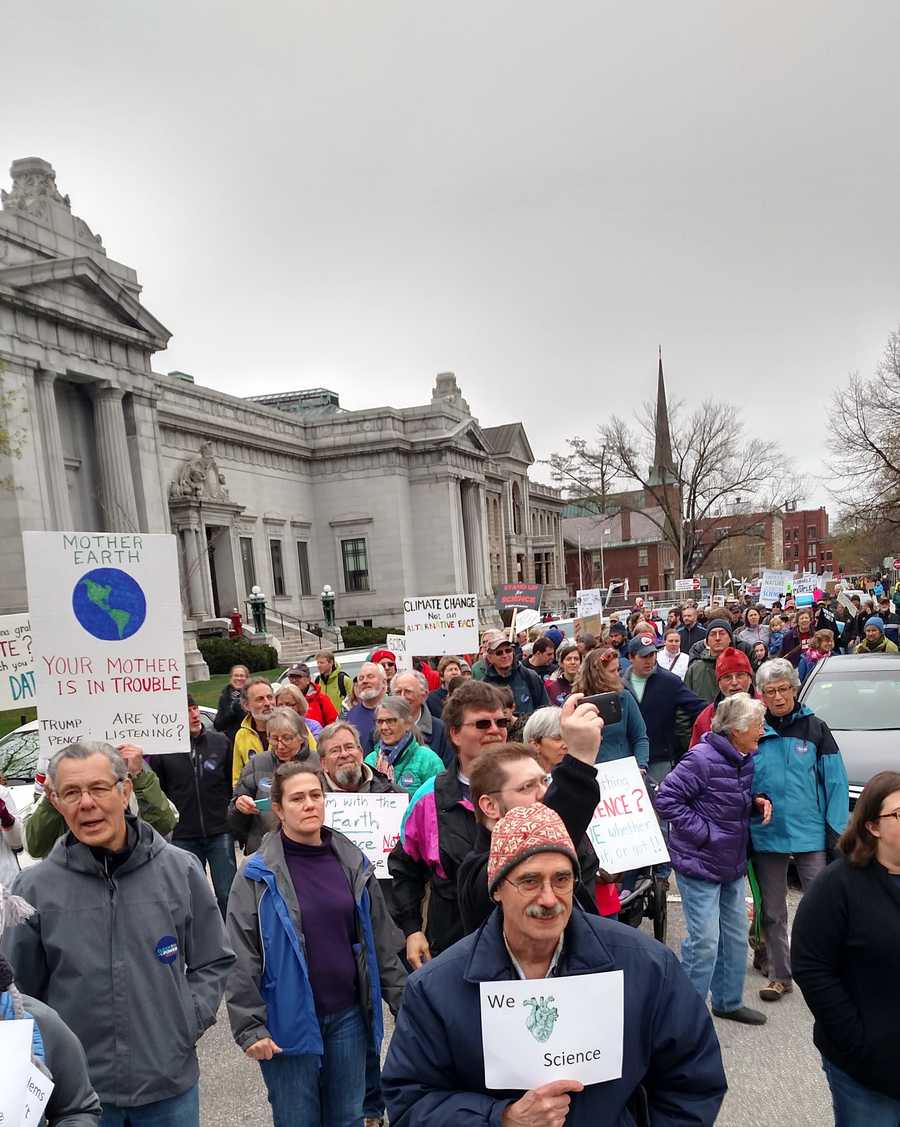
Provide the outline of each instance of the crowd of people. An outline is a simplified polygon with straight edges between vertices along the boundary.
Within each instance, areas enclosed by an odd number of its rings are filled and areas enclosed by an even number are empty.
[[[677,607],[664,622],[642,605],[612,618],[595,637],[578,628],[572,640],[550,622],[525,633],[486,629],[478,655],[449,655],[400,670],[396,654],[381,648],[351,679],[330,651],[290,667],[278,686],[235,665],[210,728],[189,696],[190,752],[146,757],[137,746],[87,742],[65,746],[51,761],[43,795],[24,825],[0,787],[0,1018],[31,1013],[44,1041],[34,1052],[56,1083],[46,1114],[49,1123],[184,1127],[199,1123],[197,1042],[225,1002],[235,1044],[260,1068],[276,1126],[367,1127],[489,1123],[510,1127],[714,1122],[727,1086],[712,1016],[752,1027],[766,1023],[766,1013],[743,1002],[749,965],[747,888],[758,894],[752,959],[763,978],[757,996],[771,1007],[799,985],[810,1007],[839,1126],[900,1124],[900,1091],[892,1068],[900,1023],[888,984],[900,969],[900,774],[885,772],[870,781],[849,820],[848,780],[839,749],[826,723],[797,700],[803,677],[834,649],[866,654],[890,648],[884,628],[900,619],[887,595],[852,612],[824,597],[808,609],[788,599],[768,608],[735,599],[717,608]],[[555,1080],[524,1093],[485,1087],[480,983],[596,973],[623,970],[626,1014],[621,1077],[601,1085]],[[687,934],[680,955],[615,918],[632,875],[602,870],[587,833],[600,796],[595,764],[630,758],[642,771],[667,839],[671,863],[652,869],[659,895],[678,885]],[[405,794],[409,805],[383,881],[357,845],[327,823],[328,795]],[[796,871],[804,894],[791,938],[788,925],[788,870]],[[613,695],[618,718],[604,722],[590,696]],[[397,1019],[382,1071],[383,1004]],[[23,842],[40,863],[19,871],[14,855]]]

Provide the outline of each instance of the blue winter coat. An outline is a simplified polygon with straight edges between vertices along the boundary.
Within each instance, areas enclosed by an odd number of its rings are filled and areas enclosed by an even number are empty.
[[[483,681],[496,687],[509,687],[513,694],[516,714],[521,717],[526,717],[539,708],[549,706],[549,701],[543,680],[537,672],[527,667],[520,660],[513,663],[509,677],[501,677],[492,666],[487,666]]]
[[[707,702],[686,687],[680,677],[664,669],[656,668],[647,679],[642,700],[638,704],[645,723],[649,744],[649,762],[663,761],[672,762],[679,756],[676,744],[675,722],[676,710],[681,709],[693,721],[705,708]],[[630,668],[625,678],[625,687],[634,694],[632,683],[633,668]],[[604,729],[603,738],[607,735]]]
[[[755,821],[750,828],[754,851],[782,853],[822,851],[826,845],[826,823],[834,835],[842,833],[849,819],[848,778],[839,749],[826,723],[817,717],[804,705],[799,705],[790,716],[780,720],[767,713],[765,733],[754,756],[754,791],[768,795],[773,804],[773,817],[767,826]]]
[[[724,883],[736,880],[746,874],[752,804],[751,793],[754,776],[753,756],[741,755],[724,735],[707,732],[660,783],[656,798],[656,810],[670,823],[669,850],[673,868],[686,876],[714,883]]]
[[[718,1042],[708,1011],[670,950],[639,931],[610,920],[575,911],[566,929],[558,973],[567,976],[623,969],[625,1013],[622,1079],[592,1085],[572,1096],[565,1127],[633,1127],[635,1120],[626,1108],[639,1086],[644,1084],[654,1127],[704,1127],[714,1122],[727,1087]],[[524,1093],[485,1089],[479,983],[515,980],[516,976],[502,936],[502,911],[495,910],[480,930],[462,939],[411,976],[381,1078],[392,1127],[500,1127],[503,1111]]]
[[[636,699],[630,691],[623,690],[618,694],[622,708],[622,720],[612,725],[604,725],[597,762],[608,762],[634,755],[641,767],[646,768],[649,761],[650,746],[646,726]]]

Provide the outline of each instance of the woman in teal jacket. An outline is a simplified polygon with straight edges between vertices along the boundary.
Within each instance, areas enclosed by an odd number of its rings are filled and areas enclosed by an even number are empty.
[[[615,649],[609,647],[603,650],[596,649],[585,655],[574,691],[590,695],[614,691],[618,696],[622,711],[622,719],[614,724],[605,724],[597,761],[605,762],[634,756],[642,770],[648,767],[650,747],[645,723],[636,699],[624,686],[618,668],[619,656]]]
[[[444,770],[444,763],[434,751],[418,742],[411,709],[404,697],[390,696],[384,699],[377,709],[375,722],[378,739],[375,749],[365,758],[365,763],[383,773],[396,786],[410,794],[415,793],[421,785]]]
[[[793,856],[803,890],[826,865],[827,852],[847,826],[849,814],[848,778],[839,749],[826,723],[795,699],[801,683],[793,663],[779,657],[762,664],[755,677],[759,696],[767,708],[765,731],[754,758],[753,792],[770,798],[774,813],[766,825],[754,821],[751,828],[754,867],[762,896],[762,922],[768,950],[770,982],[760,992],[761,999],[774,1002],[793,990],[787,926],[787,866]]]

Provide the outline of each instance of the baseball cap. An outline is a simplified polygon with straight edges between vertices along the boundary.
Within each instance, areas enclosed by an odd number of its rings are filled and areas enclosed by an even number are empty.
[[[309,666],[305,663],[299,662],[292,665],[287,671],[287,676],[304,676],[309,677],[310,673]]]
[[[656,638],[651,633],[643,633],[632,638],[627,647],[627,652],[629,656],[647,656],[657,651]]]

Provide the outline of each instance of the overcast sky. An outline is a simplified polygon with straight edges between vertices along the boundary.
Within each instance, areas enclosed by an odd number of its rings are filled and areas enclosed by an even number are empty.
[[[453,369],[474,413],[485,426],[522,419],[538,459],[562,448],[571,433],[589,436],[609,412],[626,414],[655,392],[657,343],[661,343],[671,399],[719,395],[742,403],[751,433],[780,438],[808,472],[827,473],[826,406],[851,369],[871,372],[900,316],[900,163],[897,67],[900,7],[895,0],[769,3],[535,3],[528,0],[241,2],[51,0],[21,5],[4,23],[2,164],[29,154],[50,160],[75,212],[102,234],[109,255],[138,269],[145,304],[175,335],[155,369],[189,371],[198,382],[239,395],[326,385],[350,408],[427,402],[435,373]],[[808,500],[828,500],[819,486]]]

